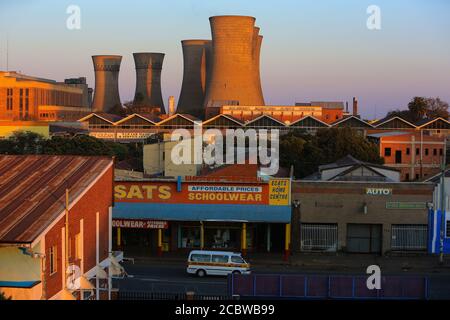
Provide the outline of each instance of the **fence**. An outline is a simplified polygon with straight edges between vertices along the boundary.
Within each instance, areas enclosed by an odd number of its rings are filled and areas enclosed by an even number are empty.
[[[287,299],[367,299],[410,299],[419,300],[428,298],[428,279],[425,277],[413,277],[387,276],[381,277],[381,290],[368,290],[366,282],[367,276],[319,275],[254,275],[230,275],[228,279],[229,296],[238,295],[242,298],[261,298],[274,299],[278,298]]]
[[[338,231],[337,224],[305,224],[305,223],[301,225],[301,251],[337,251]]]
[[[392,250],[406,251],[411,250],[427,250],[427,239],[428,229],[427,225],[392,225],[392,239],[391,246]]]
[[[139,291],[118,291],[117,296],[117,300],[188,300],[186,293],[182,292],[175,293],[163,292]],[[206,300],[211,301],[222,300],[226,300],[230,297],[223,295],[200,295],[194,294],[192,298],[195,300]]]

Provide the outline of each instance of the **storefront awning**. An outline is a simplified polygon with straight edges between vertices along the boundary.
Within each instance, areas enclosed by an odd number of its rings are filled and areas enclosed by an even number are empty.
[[[275,223],[289,223],[291,220],[291,206],[259,205],[212,204],[172,204],[148,203],[116,202],[113,211],[113,218],[144,219],[166,220],[173,221],[205,221],[209,220],[232,221],[239,221]]]

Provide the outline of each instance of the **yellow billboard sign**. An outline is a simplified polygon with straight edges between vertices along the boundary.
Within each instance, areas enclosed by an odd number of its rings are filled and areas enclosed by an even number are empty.
[[[289,178],[283,179],[269,179],[269,205],[286,206],[290,204],[290,186],[291,182]]]

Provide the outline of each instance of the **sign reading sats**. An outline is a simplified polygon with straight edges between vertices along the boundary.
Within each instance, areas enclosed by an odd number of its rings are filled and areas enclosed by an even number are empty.
[[[215,183],[207,183],[209,184],[190,182],[182,184],[181,191],[177,190],[177,182],[116,182],[114,190],[115,200],[118,202],[147,202],[160,203],[211,204],[242,204],[265,205],[289,205],[290,191],[290,183],[289,179],[276,179],[266,183],[235,183],[231,184]]]

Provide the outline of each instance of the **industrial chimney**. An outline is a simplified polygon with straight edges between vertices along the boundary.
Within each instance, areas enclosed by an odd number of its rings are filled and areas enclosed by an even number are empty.
[[[122,56],[114,55],[95,55],[97,56],[92,56],[95,74],[95,87],[94,96],[92,104],[92,108],[94,112],[108,112],[116,106],[121,104],[118,86],[118,81],[121,59],[122,61]]]
[[[353,114],[354,116],[358,116],[358,101],[356,97],[353,97]]]
[[[212,64],[211,77],[208,81],[208,87],[205,98],[205,107],[217,107],[221,104],[226,104],[232,101],[241,105],[264,105],[264,101],[260,84],[258,83],[259,75],[259,67],[255,67],[259,62],[259,52],[260,42],[259,37],[255,29],[255,18],[247,16],[215,16],[210,18],[210,22],[212,34]]]
[[[133,53],[136,71],[136,87],[134,101],[135,105],[150,107],[159,107],[162,114],[165,114],[165,110],[161,90],[161,76],[162,66],[165,54],[161,53],[148,53]]]
[[[173,116],[171,115],[175,114],[175,97],[173,96],[169,96],[169,101],[168,110],[169,116]]]
[[[203,107],[208,80],[210,74],[211,52],[211,40],[182,40],[182,44],[184,68],[183,73],[183,79],[181,91],[178,103],[177,112],[190,114],[198,118],[203,118],[204,114],[204,109]]]

